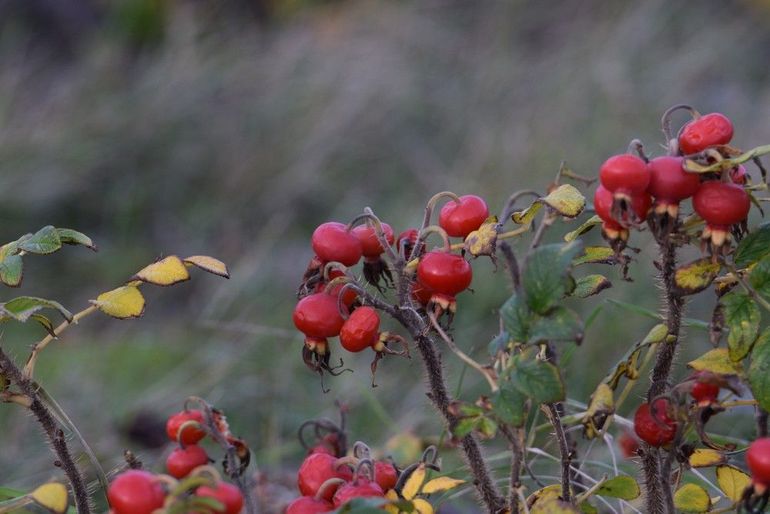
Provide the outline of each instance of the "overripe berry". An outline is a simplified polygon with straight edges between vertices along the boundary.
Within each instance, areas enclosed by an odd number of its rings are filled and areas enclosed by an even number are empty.
[[[165,493],[161,484],[153,474],[143,470],[128,470],[118,475],[109,486],[107,494],[110,505],[115,514],[150,514],[155,510],[163,507],[165,499]]]
[[[242,510],[244,501],[243,496],[239,488],[232,484],[225,482],[218,482],[214,487],[206,486],[202,486],[197,489],[195,494],[200,497],[206,497],[215,499],[222,503],[223,508],[216,511],[225,514],[239,514]]]
[[[749,447],[746,453],[746,461],[752,476],[753,481],[770,488],[770,438],[765,437],[755,440]]]
[[[338,262],[346,266],[353,266],[358,263],[362,255],[362,249],[360,240],[348,230],[346,225],[338,222],[327,222],[316,228],[311,238],[311,244],[314,251],[319,258],[325,262]]]
[[[637,436],[648,444],[654,447],[658,447],[663,446],[673,441],[677,430],[677,423],[668,416],[667,410],[669,406],[669,402],[663,398],[659,398],[654,403],[654,413],[649,403],[644,403],[638,408],[634,417],[634,429]]]
[[[733,126],[731,122],[727,117],[720,113],[711,113],[702,116],[687,123],[682,129],[679,135],[679,147],[682,153],[686,155],[699,152],[711,146],[728,144],[731,140],[733,136]]]
[[[208,464],[209,460],[208,456],[203,448],[195,444],[191,444],[183,448],[175,448],[168,456],[166,460],[166,467],[168,474],[178,479],[185,477],[196,467]]]
[[[640,158],[630,154],[621,154],[609,158],[602,165],[600,169],[600,181],[602,186],[613,194],[616,198],[630,197],[644,193],[647,189],[650,179],[650,172],[645,161]]]
[[[338,459],[334,456],[322,453],[314,453],[307,456],[300,467],[298,473],[298,486],[300,493],[304,496],[315,496],[322,484],[331,478],[340,478],[347,481],[353,479],[353,474],[349,467],[345,465],[337,465]],[[323,499],[331,501],[336,489],[329,487],[324,490]]]
[[[184,424],[192,421],[202,425],[204,422],[204,415],[200,410],[194,409],[179,412],[169,417],[166,424],[166,433],[170,440],[186,445],[196,444],[206,435],[205,431],[199,427],[191,424],[185,427],[181,434],[179,433],[180,429]]]
[[[351,352],[360,352],[370,347],[376,342],[379,335],[380,318],[377,312],[374,308],[367,306],[363,306],[354,310],[347,320],[344,323],[339,334],[341,346]]]
[[[459,202],[455,201],[451,201],[445,204],[442,208],[439,215],[439,224],[447,233],[450,237],[460,237],[464,238],[469,234],[479,228],[489,215],[489,210],[487,204],[481,197],[474,195],[465,195],[458,198]]]
[[[333,511],[335,507],[329,502],[322,499],[317,499],[313,497],[303,496],[292,501],[286,508],[285,514],[315,514]]]

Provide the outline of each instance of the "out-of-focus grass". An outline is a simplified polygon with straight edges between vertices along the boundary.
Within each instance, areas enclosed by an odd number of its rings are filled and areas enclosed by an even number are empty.
[[[167,415],[192,393],[209,398],[229,414],[234,429],[252,444],[260,470],[275,474],[295,466],[302,453],[292,435],[303,419],[319,415],[334,416],[334,398],[351,404],[351,435],[377,446],[404,428],[432,439],[442,430],[424,396],[419,362],[388,359],[381,365],[378,389],[369,390],[368,357],[346,357],[356,372],[328,380],[333,392],[321,395],[318,379],[300,363],[301,338],[290,325],[294,289],[310,255],[308,237],[316,225],[329,219],[348,220],[368,205],[398,230],[418,223],[427,197],[443,189],[483,194],[496,211],[516,188],[546,188],[563,158],[579,173],[592,175],[606,156],[624,149],[631,137],[642,137],[651,152],[660,154],[658,120],[663,109],[680,101],[729,114],[736,123],[736,141],[745,148],[770,140],[770,92],[766,60],[768,12],[762,3],[596,2],[489,2],[482,6],[448,2],[349,2],[306,10],[272,25],[207,22],[205,7],[179,3],[168,16],[163,44],[130,57],[108,33],[92,35],[75,56],[54,61],[29,50],[13,34],[0,36],[0,235],[5,241],[49,223],[80,229],[92,235],[102,249],[97,255],[69,247],[56,256],[28,258],[23,294],[56,297],[73,309],[122,281],[159,255],[210,253],[230,263],[233,279],[225,282],[201,273],[174,289],[149,291],[147,315],[140,321],[86,320],[43,354],[37,375],[69,412],[107,465],[117,465],[123,447],[135,449],[151,464],[159,464],[157,452],[131,445],[119,429],[141,410]],[[573,398],[583,401],[632,340],[642,336],[653,322],[605,305],[565,372]],[[0,407],[2,483],[27,487],[53,474],[50,457],[31,419],[9,405]],[[462,296],[455,331],[462,347],[481,355],[496,330],[495,310],[506,297],[503,271],[478,261],[473,293]],[[622,284],[602,295],[656,308],[650,263],[655,253],[648,239],[638,238],[642,250],[632,284]],[[20,357],[39,333],[8,328],[2,342]],[[705,336],[692,328],[681,362],[705,347]],[[484,391],[475,376],[465,376],[466,400]],[[455,388],[460,365],[447,356],[450,385]],[[586,316],[602,299],[574,305]],[[707,316],[707,301],[697,301],[691,315]],[[734,424],[724,429],[740,436],[745,430]],[[445,450],[448,467],[458,465]]]

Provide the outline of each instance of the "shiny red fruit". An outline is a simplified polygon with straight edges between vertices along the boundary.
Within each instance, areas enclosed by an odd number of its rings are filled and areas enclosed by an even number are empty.
[[[166,433],[170,440],[186,445],[197,444],[207,433],[200,428],[195,426],[187,426],[179,435],[179,431],[182,425],[190,421],[196,422],[202,425],[204,422],[204,415],[200,410],[194,409],[179,412],[169,417],[166,424]]]
[[[692,197],[700,186],[700,179],[698,173],[689,173],[683,169],[683,157],[663,156],[651,160],[648,164],[650,172],[650,181],[647,191],[655,198],[656,202],[662,202],[677,204],[683,200]]]
[[[717,385],[699,381],[694,383],[690,393],[697,403],[705,402],[712,403],[716,401],[720,391],[720,387]]]
[[[614,200],[613,194],[600,184],[595,191],[594,200],[594,208],[596,213],[604,222],[609,224],[613,228],[627,228],[631,223],[631,217],[628,212],[623,213],[622,219],[618,220],[612,217],[612,208]],[[652,201],[651,196],[645,192],[631,197],[631,208],[638,219],[640,221],[645,219],[650,208]]]
[[[681,131],[679,137],[679,146],[682,153],[686,155],[699,152],[711,146],[728,144],[731,140],[733,136],[733,126],[730,120],[725,116],[719,113],[711,113],[702,116],[686,124]]]
[[[395,467],[391,462],[385,461],[377,461],[375,464],[375,480],[384,492],[394,488],[398,480],[398,473]]]
[[[369,258],[375,258],[380,256],[385,250],[380,243],[376,234],[375,228],[367,225],[357,225],[351,232],[360,242],[363,256]],[[382,228],[387,242],[391,245],[394,243],[394,232],[390,225],[386,223],[381,223]]]
[[[165,493],[160,483],[152,473],[140,470],[128,470],[118,475],[110,484],[107,493],[109,503],[115,514],[149,514],[163,506],[165,499]]]
[[[345,306],[349,308],[357,300],[358,296],[355,290],[351,288],[346,288],[342,300],[342,301]],[[328,274],[328,281],[330,282],[336,278],[345,276],[345,273],[338,269],[331,269]],[[345,284],[338,284],[330,289],[329,294],[335,297],[338,297]],[[328,282],[320,281],[315,287],[314,292],[319,293],[324,292]]]
[[[645,161],[640,158],[630,154],[621,154],[609,158],[601,166],[599,175],[601,184],[606,189],[615,195],[619,195],[632,196],[644,193],[649,185],[650,177],[650,172]]]
[[[356,482],[343,484],[338,488],[333,497],[333,502],[335,509],[345,504],[355,498],[384,497],[384,492],[380,486],[375,482],[371,482],[364,479],[358,479]]]
[[[439,250],[429,252],[421,257],[417,271],[417,281],[435,293],[440,293],[450,296],[454,296],[468,288],[472,280],[472,269],[469,263],[459,255]]]
[[[336,295],[319,292],[304,297],[296,304],[293,314],[293,320],[296,328],[308,337],[319,339],[338,336],[344,322],[338,306],[338,299]]]
[[[654,417],[649,403],[641,404],[634,417],[634,428],[636,435],[653,447],[658,447],[663,446],[673,441],[677,430],[677,425],[676,421],[669,418],[667,412],[669,403],[665,398],[660,398],[654,402]]]
[[[322,499],[318,499],[311,497],[303,496],[292,501],[286,508],[285,514],[315,514],[333,511],[335,507],[330,503]]]
[[[166,462],[166,467],[168,474],[178,479],[186,477],[196,467],[208,464],[209,460],[208,456],[203,448],[195,444],[191,444],[183,448],[177,448],[168,455]]]
[[[373,307],[366,306],[355,309],[348,319],[345,321],[339,334],[342,347],[351,352],[360,352],[370,347],[377,341],[379,334],[380,318],[377,312]]]
[[[459,203],[455,201],[451,201],[445,204],[442,208],[439,215],[439,224],[447,233],[450,237],[460,237],[464,238],[469,234],[479,228],[489,215],[489,210],[487,204],[481,197],[474,195],[465,195],[460,197]]]
[[[239,488],[232,484],[224,482],[218,482],[215,487],[203,486],[199,487],[196,491],[195,496],[213,498],[223,504],[223,509],[215,511],[225,514],[239,514],[243,507],[244,498]]]
[[[311,238],[311,244],[314,251],[319,258],[325,262],[338,262],[346,266],[352,266],[358,263],[362,255],[362,248],[360,240],[348,230],[346,225],[338,222],[327,222],[316,228]]]
[[[349,467],[345,465],[337,466],[338,459],[334,456],[322,453],[314,453],[306,457],[299,469],[298,474],[298,486],[300,493],[304,496],[315,496],[322,484],[331,478],[340,478],[347,481],[353,479],[353,474]],[[331,501],[336,489],[332,487],[328,487],[324,492],[323,499]]]
[[[693,198],[693,206],[698,215],[705,220],[707,224],[713,228],[718,227],[723,229],[742,221],[748,216],[751,204],[749,194],[739,185],[717,181],[710,181],[701,184]]]
[[[754,441],[749,447],[746,453],[746,461],[754,481],[766,486],[770,487],[770,438],[761,438]]]

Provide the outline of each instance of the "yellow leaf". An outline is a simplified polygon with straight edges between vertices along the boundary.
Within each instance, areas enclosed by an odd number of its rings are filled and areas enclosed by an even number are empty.
[[[496,244],[498,233],[498,218],[495,216],[490,216],[477,230],[472,232],[465,238],[464,247],[466,251],[475,257],[484,255],[489,256],[494,254],[496,249]]]
[[[395,490],[391,489],[385,493],[385,498],[391,501],[391,502],[395,502],[399,500],[398,495]],[[384,507],[387,512],[391,514],[399,514],[399,509],[395,506],[391,504],[386,504]]]
[[[561,491],[561,486],[556,484],[553,485],[550,485],[536,491],[535,491],[527,498],[526,503],[531,506],[539,501],[544,500],[548,500],[560,497]]]
[[[711,449],[705,449],[697,449],[689,456],[689,463],[691,467],[696,468],[717,466],[725,464],[727,459],[721,452]]]
[[[425,500],[419,498],[412,501],[414,510],[418,514],[433,514],[434,510],[431,504]]]
[[[193,265],[210,273],[226,278],[230,278],[229,272],[224,262],[209,256],[195,255],[197,256],[191,256],[184,259],[184,263],[188,265]]]
[[[138,272],[131,280],[139,280],[161,286],[169,286],[184,281],[189,280],[190,276],[188,271],[184,264],[179,257],[172,255],[147,266]]]
[[[582,420],[584,427],[584,434],[586,438],[592,439],[600,435],[603,429],[608,416],[614,413],[614,394],[612,388],[607,384],[602,382],[598,386],[591,397],[589,405],[585,415]]]
[[[740,363],[735,363],[730,359],[728,349],[724,348],[717,348],[707,352],[703,355],[687,364],[691,368],[696,371],[709,371],[716,374],[723,375],[741,375]]]
[[[667,338],[668,334],[668,328],[666,324],[657,324],[651,329],[645,337],[641,344],[643,345],[663,342]]]
[[[68,496],[66,487],[60,483],[48,483],[39,487],[32,492],[30,496],[34,501],[43,507],[57,514],[64,514],[68,507]]]
[[[701,291],[709,286],[717,276],[721,268],[720,264],[712,261],[711,257],[706,257],[694,261],[686,265],[679,268],[675,271],[675,284],[677,292],[681,295],[690,295]]]
[[[579,190],[570,184],[562,184],[552,191],[545,197],[538,200],[544,202],[563,216],[570,218],[577,217],[583,210],[585,206],[585,198]]]
[[[530,514],[581,514],[581,512],[578,508],[567,502],[563,501],[557,497],[551,497],[549,498],[544,498],[537,501],[530,510]]]
[[[706,490],[696,484],[688,483],[683,486],[675,492],[674,499],[675,507],[680,511],[688,513],[698,513],[707,512],[711,507],[711,499]]]
[[[426,475],[426,468],[424,463],[421,463],[408,478],[401,492],[402,496],[407,500],[411,500],[415,498],[419,492],[424,482]]]
[[[568,233],[564,237],[564,241],[570,242],[576,239],[580,236],[591,230],[594,226],[602,224],[602,220],[598,215],[594,215],[583,223],[580,227]]]
[[[727,465],[717,467],[716,472],[717,482],[720,488],[731,501],[736,502],[740,501],[743,493],[746,488],[751,485],[751,479],[748,475],[737,468]]]
[[[429,481],[423,486],[422,491],[423,494],[429,494],[446,491],[454,488],[464,483],[466,481],[445,476],[436,478]]]
[[[145,300],[138,288],[134,286],[123,286],[104,293],[98,296],[96,300],[91,300],[91,303],[104,313],[117,318],[122,319],[139,317],[144,313]]]
[[[595,263],[604,264],[614,264],[617,259],[615,255],[615,251],[611,248],[602,246],[589,246],[584,249],[583,253],[573,260],[573,265],[575,266],[583,264],[591,264]]]
[[[514,222],[522,225],[527,224],[531,222],[542,207],[542,203],[536,201],[528,208],[522,211],[517,212],[513,213],[511,217]]]

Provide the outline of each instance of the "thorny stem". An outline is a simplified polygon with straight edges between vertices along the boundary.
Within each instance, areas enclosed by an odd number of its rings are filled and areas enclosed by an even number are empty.
[[[543,404],[543,410],[554,429],[554,434],[558,444],[560,453],[561,473],[561,498],[566,502],[571,502],[571,488],[570,484],[571,470],[571,461],[572,455],[563,425],[562,425],[559,412],[556,404],[553,403]]]
[[[97,310],[96,305],[92,305],[74,315],[72,321],[64,321],[59,326],[54,329],[54,335],[49,334],[33,346],[24,368],[24,376],[31,379],[33,376],[35,365],[40,353],[53,341],[59,337],[65,330],[79,321]]]
[[[16,385],[22,393],[29,397],[32,401],[29,408],[41,426],[57,458],[57,466],[61,467],[70,482],[78,514],[90,514],[91,510],[86,484],[71,454],[63,431],[57,423],[54,417],[41,400],[31,380],[27,378],[8,355],[0,347],[0,369],[5,377],[12,383]]]
[[[523,439],[523,430],[520,428],[513,428],[503,425],[501,430],[509,443],[512,455],[510,476],[509,493],[508,499],[509,509],[512,514],[519,514],[520,491],[521,483],[520,478],[524,460]]]
[[[511,277],[513,288],[518,289],[520,285],[520,277],[518,261],[511,247],[507,242],[503,242],[498,247],[505,258],[508,270]]]

